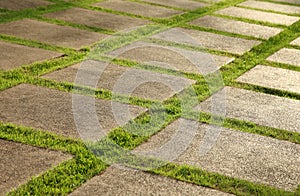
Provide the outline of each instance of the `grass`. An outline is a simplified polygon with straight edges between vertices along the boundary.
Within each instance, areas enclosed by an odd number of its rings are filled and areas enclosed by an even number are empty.
[[[60,0],[48,0],[54,3],[45,7],[15,11],[0,9],[0,23],[5,23],[25,18],[31,18],[55,24],[69,26],[95,32],[111,35],[114,31],[107,29],[98,28],[46,18],[43,14],[76,7],[140,18],[149,20],[154,23],[130,32],[124,32],[97,43],[99,49],[91,51],[88,47],[78,51],[71,49],[5,35],[0,35],[0,40],[17,44],[59,52],[65,54],[56,59],[25,65],[10,71],[0,71],[0,90],[2,91],[22,83],[26,83],[72,93],[76,93],[97,98],[117,101],[145,107],[152,110],[141,115],[124,126],[113,129],[106,138],[95,144],[85,144],[81,141],[70,138],[66,138],[40,130],[9,124],[0,123],[0,138],[43,148],[62,151],[73,155],[74,159],[62,163],[58,166],[32,179],[27,183],[10,192],[9,195],[63,195],[73,191],[89,179],[103,171],[109,166],[105,163],[120,163],[156,174],[238,195],[300,195],[300,186],[293,192],[287,191],[264,185],[205,171],[200,168],[176,164],[132,155],[129,151],[141,144],[176,120],[181,117],[204,123],[210,123],[212,115],[204,113],[193,112],[192,108],[201,101],[206,99],[225,85],[274,95],[296,100],[300,100],[300,94],[247,84],[239,83],[234,80],[258,64],[277,67],[299,71],[299,67],[266,61],[267,57],[284,47],[300,49],[296,46],[290,46],[290,42],[300,36],[300,21],[288,26],[278,25],[233,17],[225,17],[232,19],[251,23],[283,28],[281,33],[267,40],[204,28],[188,24],[188,22],[205,15],[213,15],[215,11],[231,6],[235,6],[245,0],[225,0],[214,4],[165,19],[160,19],[140,16],[92,6],[98,0],[74,0],[67,2]],[[161,68],[146,64],[140,64],[129,59],[111,59],[105,54],[113,50],[134,42],[140,40],[161,45],[181,48],[197,51],[204,51],[201,48],[185,44],[180,44],[149,38],[153,34],[166,30],[173,27],[180,27],[211,32],[228,36],[261,41],[261,43],[242,55],[238,55],[216,50],[204,50],[213,54],[234,57],[234,61],[222,67],[220,72],[206,76]],[[95,89],[66,82],[58,82],[42,78],[40,76],[69,66],[82,61],[88,58],[99,59],[112,62],[119,65],[149,70],[156,72],[188,78],[196,81],[196,83],[182,92],[161,103],[156,101],[120,95],[113,96],[111,91],[104,89]],[[224,118],[222,126],[235,130],[261,135],[300,144],[300,133],[258,125],[254,123],[230,118]],[[160,164],[161,167],[146,169],[140,164]],[[160,120],[163,115],[164,120]]]

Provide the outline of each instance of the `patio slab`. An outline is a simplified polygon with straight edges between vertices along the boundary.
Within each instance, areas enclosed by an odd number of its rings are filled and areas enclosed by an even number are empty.
[[[300,94],[300,72],[284,69],[267,66],[261,65],[257,65],[257,66],[253,68],[238,78],[237,81],[245,83],[248,83],[261,86],[288,91],[298,93]]]
[[[275,3],[259,1],[248,0],[248,1],[243,2],[237,5],[239,5],[247,7],[255,8],[265,10],[270,10],[284,13],[295,14],[300,14],[300,8],[299,6],[295,6],[279,4]]]
[[[210,125],[198,123],[198,130],[196,134],[190,142],[188,148],[172,162],[180,164],[186,164],[199,167],[207,171],[220,173],[228,176],[248,180],[257,183],[265,184],[291,191],[296,189],[300,181],[300,146],[296,144],[254,134],[231,130],[221,127],[213,127]],[[179,119],[154,136],[145,143],[138,147],[135,151],[141,154],[151,150],[160,149],[176,135],[179,131],[178,127],[182,124],[190,125],[198,122],[183,119]],[[206,138],[207,134],[212,131],[217,132],[216,137],[211,149],[204,154],[200,154],[200,149],[205,148],[204,144],[208,138]],[[184,129],[188,135],[191,132]],[[182,145],[180,142],[174,145]]]
[[[62,162],[71,159],[72,157],[71,155],[60,152],[31,146],[19,143],[4,140],[0,139],[0,157],[1,155],[0,164],[0,191],[1,195],[6,193],[22,184],[23,184],[30,180],[31,177],[40,175],[42,173],[56,166]]]
[[[227,117],[239,119],[249,121],[256,123],[260,125],[272,127],[296,132],[300,132],[300,124],[299,120],[300,106],[300,101],[292,99],[261,93],[256,92],[247,90],[230,87],[225,87],[222,91],[218,92],[214,97],[225,100],[226,114]],[[209,98],[197,106],[197,110],[205,111],[206,112],[210,112],[212,98]]]
[[[192,10],[203,7],[208,6],[209,4],[201,2],[199,2],[188,0],[163,0],[165,1],[157,0],[142,0],[146,2],[155,3],[161,5],[163,5],[173,7],[181,8],[183,9]]]
[[[243,8],[235,7],[230,7],[223,9],[216,12],[215,13],[223,15],[226,15],[236,17],[245,18],[260,21],[272,23],[276,24],[287,25],[287,26],[291,25],[299,20],[300,18],[281,14],[270,13],[261,11],[252,10]]]
[[[300,1],[296,0],[272,0],[276,2],[281,2],[295,4],[300,4]]]
[[[85,61],[85,62],[76,64],[70,67],[47,74],[43,78],[51,79],[57,81],[64,81],[92,87],[95,87],[113,91],[114,92],[120,94],[139,97],[147,99],[158,100],[164,100],[183,90],[185,88],[195,83],[195,81],[184,78],[154,72],[140,69],[136,69],[97,61]]]
[[[283,48],[275,53],[269,57],[268,56],[267,60],[275,62],[288,64],[298,66],[300,66],[300,50],[294,49]]]
[[[93,5],[97,6],[110,9],[134,14],[148,17],[161,18],[167,18],[184,12],[176,10],[169,9],[162,7],[149,5],[141,3],[127,1],[121,0],[106,0],[108,1],[100,2]]]
[[[1,0],[0,3],[0,8],[4,8],[10,10],[20,10],[30,8],[35,8],[43,6],[45,6],[53,4],[53,3],[43,0],[21,0],[23,1],[17,0]]]
[[[87,31],[71,27],[58,25],[29,19],[25,19],[16,21],[4,24],[0,24],[0,33],[23,38],[37,41],[55,45],[77,49],[90,45],[96,42],[101,40],[106,37],[106,35]]]
[[[54,51],[49,51],[37,48],[33,48],[25,46],[14,44],[13,44],[6,42],[0,41],[0,69],[5,70],[10,70],[18,67],[22,65],[29,64],[40,61],[47,60],[53,58],[58,57],[62,55],[62,53],[52,52]],[[18,57],[17,59],[16,57],[16,53]]]
[[[13,123],[24,126],[40,129],[68,137],[90,139],[90,134],[96,134],[92,137],[99,137],[107,133],[113,128],[119,125],[123,125],[131,119],[145,111],[147,109],[131,105],[130,106],[119,103],[117,106],[121,108],[113,108],[115,106],[111,101],[92,98],[80,95],[74,95],[74,97],[69,93],[42,87],[26,84],[22,84],[15,87],[5,90],[0,93],[0,99],[6,104],[1,104],[0,107],[1,114],[0,121],[7,123]],[[124,107],[130,111],[122,111]],[[114,116],[119,114],[119,120]]]
[[[258,38],[267,39],[273,36],[274,36],[282,31],[282,29],[254,24],[247,23],[245,22],[227,19],[213,16],[206,16],[199,18],[190,22],[190,24],[215,29],[221,31],[251,36]]]
[[[145,25],[149,23],[148,21],[136,18],[130,18],[132,17],[118,15],[104,12],[90,10],[79,8],[71,8],[73,9],[69,9],[51,13],[46,14],[43,16],[47,17],[74,23],[76,23],[93,27],[95,27],[113,30],[118,30],[116,31],[123,30],[133,28],[139,26]]]
[[[228,52],[241,55],[247,51],[249,51],[253,47],[261,43],[259,41],[253,40],[249,40],[238,38],[221,35],[212,33],[194,30],[185,29],[181,28],[174,28],[169,30],[162,32],[152,36],[152,38],[155,38],[173,42],[192,45],[205,48]]]
[[[101,174],[93,178],[87,182],[82,186],[69,195],[71,196],[90,195],[177,195],[175,196],[184,195],[188,196],[193,195],[204,196],[209,195],[216,196],[231,195],[222,192],[179,181],[165,177],[136,170],[112,166],[105,171]]]
[[[300,46],[300,37],[299,37],[290,43],[292,44],[290,45],[295,45]]]
[[[191,73],[201,74],[205,75],[213,72],[217,70],[224,65],[229,63],[235,59],[233,58],[224,56],[214,55],[204,52],[187,50],[179,48],[154,44],[150,43],[140,42],[136,42],[111,52],[108,54],[115,58],[128,59],[136,61],[142,63],[147,63],[155,66]]]

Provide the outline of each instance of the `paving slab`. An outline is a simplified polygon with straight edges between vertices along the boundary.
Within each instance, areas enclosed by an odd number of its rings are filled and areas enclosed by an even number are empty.
[[[296,0],[272,0],[276,2],[281,2],[295,4],[300,4],[300,1]]]
[[[54,51],[49,51],[37,48],[33,48],[25,46],[0,41],[0,69],[5,70],[10,70],[18,67],[22,65],[29,64],[40,61],[47,60],[53,58],[58,57],[62,55],[62,53],[52,52]]]
[[[222,66],[229,63],[235,59],[233,58],[224,56],[214,55],[210,54],[206,52],[193,51],[189,50],[167,46],[163,46],[155,44],[142,42],[136,42],[111,52],[108,54],[115,58],[130,59],[142,63],[147,63],[156,66],[190,73],[194,73],[206,75],[206,74],[211,73],[217,70]]]
[[[245,52],[250,50],[253,47],[261,43],[260,41],[253,40],[249,40],[238,38],[226,36],[218,34],[194,30],[179,28],[175,28],[162,32],[152,36],[152,38],[155,38],[173,42],[192,45],[205,48],[228,52],[241,55]]]
[[[295,45],[300,46],[300,37],[299,37],[290,43],[292,44],[290,45]]]
[[[123,168],[115,166],[110,166],[106,171],[99,175],[94,177],[76,190],[70,194],[71,196],[82,195],[177,195],[175,196],[184,195],[188,196],[193,195],[200,195],[198,196],[213,195],[217,196],[226,195],[231,195],[219,191],[183,182],[173,179],[153,174],[131,169],[127,168]]]
[[[282,97],[241,89],[229,87],[225,87],[222,91],[218,92],[214,97],[216,99],[221,99],[225,100],[226,114],[227,117],[239,119],[249,121],[256,123],[260,125],[272,127],[296,132],[300,132],[299,111],[300,113],[300,101]],[[211,97],[197,106],[197,110],[205,111],[206,112],[210,112],[212,98]]]
[[[276,24],[287,25],[291,25],[299,20],[300,18],[281,14],[272,13],[254,10],[247,9],[243,8],[235,7],[229,7],[224,9],[223,9],[216,12],[215,13],[223,15],[226,15],[236,17],[251,19],[259,21],[268,22]]]
[[[197,133],[192,139],[188,148],[172,162],[182,164],[186,164],[199,167],[207,171],[220,173],[232,177],[243,179],[257,183],[261,183],[288,190],[295,190],[300,182],[300,146],[296,144],[254,134],[231,130],[221,127],[215,127],[211,130],[212,125],[202,124],[198,123],[198,129]],[[145,143],[138,147],[135,151],[140,153],[144,151],[154,150],[163,146],[166,142],[170,141],[178,131],[178,127],[181,123],[190,124],[194,124],[197,122],[183,119],[179,119],[154,136]],[[199,153],[203,143],[205,142],[208,131],[214,131],[218,132],[216,140],[212,147],[207,153],[203,154]],[[188,128],[185,134],[190,134]]]
[[[97,6],[110,9],[134,14],[148,17],[161,18],[165,18],[173,16],[178,14],[183,13],[182,11],[174,10],[162,7],[149,5],[141,3],[127,1],[121,0],[106,0],[108,1],[100,2],[93,5]]]
[[[300,94],[300,72],[284,69],[267,66],[261,65],[257,65],[257,66],[253,68],[238,78],[237,81],[245,83],[248,83],[261,86],[277,89],[294,92]]]
[[[1,0],[0,3],[0,8],[4,8],[10,10],[20,10],[30,8],[35,8],[43,6],[45,6],[53,4],[53,3],[47,1],[41,0],[21,0],[23,1],[15,0]]]
[[[243,2],[237,5],[243,6],[260,9],[265,10],[270,10],[284,13],[295,14],[300,14],[300,7],[298,6],[285,5],[281,4],[268,2],[258,1],[249,0],[244,2]]]
[[[26,183],[31,177],[40,175],[42,173],[56,166],[62,162],[68,160],[72,158],[72,156],[58,151],[54,151],[31,146],[19,143],[4,140],[0,139],[0,157],[1,155],[0,164],[0,191],[1,195],[6,193],[22,184]]]
[[[84,61],[86,62],[75,64],[76,65],[42,76],[45,78],[59,81],[74,82],[83,85],[100,88],[112,91],[119,94],[130,95],[143,98],[155,100],[164,100],[183,90],[185,88],[195,83],[195,81],[184,78],[154,72],[140,69],[136,69],[97,61]]]
[[[71,27],[58,25],[29,19],[25,19],[16,21],[4,24],[0,24],[0,33],[32,40],[65,47],[70,47],[75,49],[79,49],[83,47],[83,46],[87,46],[92,44],[106,37],[106,35],[87,31]]]
[[[7,123],[14,123],[19,125],[31,127],[48,131],[61,135],[76,138],[80,138],[75,126],[80,127],[85,126],[83,129],[97,132],[96,134],[108,133],[114,127],[124,124],[146,110],[146,109],[139,107],[130,105],[128,108],[129,112],[123,111],[125,103],[116,105],[121,107],[119,111],[118,108],[113,108],[114,106],[112,102],[107,100],[94,99],[91,97],[87,97],[80,95],[75,95],[75,98],[69,93],[47,88],[26,84],[22,84],[10,89],[5,90],[0,93],[1,102],[6,103],[0,105],[1,116],[0,121]],[[83,134],[91,134],[91,132],[83,133],[81,129],[79,130],[81,138],[88,136]],[[100,130],[98,123],[96,126],[94,121],[95,117],[102,127]],[[129,116],[123,116],[123,119],[116,119],[115,114],[120,118],[124,115],[130,114]],[[81,120],[85,117],[84,122]],[[79,106],[77,103],[81,101]],[[83,138],[87,140],[91,138]],[[76,123],[74,119],[77,119]]]
[[[136,18],[125,16],[118,15],[104,12],[90,10],[79,8],[71,8],[73,9],[69,9],[51,13],[46,14],[43,16],[53,18],[69,22],[76,23],[93,27],[95,27],[113,30],[123,30],[132,28],[148,24],[148,21]]]
[[[268,56],[267,60],[275,62],[288,64],[298,66],[300,66],[300,50],[294,49],[283,48],[269,57]]]
[[[203,7],[208,6],[209,4],[201,2],[199,2],[188,0],[163,0],[165,1],[157,0],[143,0],[144,2],[148,2],[157,4],[162,5],[173,7],[181,8],[183,9],[192,10]]]
[[[190,24],[214,29],[218,30],[223,31],[239,34],[251,36],[258,38],[267,39],[273,36],[274,36],[282,31],[282,29],[254,24],[247,23],[245,22],[228,19],[212,16],[206,16],[199,18],[190,22]]]

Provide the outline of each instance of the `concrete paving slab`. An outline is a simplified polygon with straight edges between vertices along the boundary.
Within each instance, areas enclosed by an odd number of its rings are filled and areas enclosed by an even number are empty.
[[[184,195],[188,196],[193,195],[205,196],[208,195],[218,196],[225,195],[231,195],[219,191],[187,183],[161,176],[127,168],[123,168],[114,166],[110,166],[106,171],[99,175],[93,178],[87,182],[82,186],[69,195],[71,196],[82,195],[177,195],[175,196]]]
[[[134,14],[148,17],[161,18],[167,18],[184,12],[176,10],[169,9],[162,7],[149,5],[141,3],[127,1],[121,0],[106,0],[108,1],[100,2],[93,5],[97,6],[102,7],[110,9]]]
[[[40,61],[47,60],[53,58],[58,57],[62,55],[62,53],[52,52],[54,51],[49,51],[37,48],[33,48],[25,46],[14,44],[13,44],[6,42],[0,41],[0,69],[5,70],[10,70],[18,67],[22,65],[29,64]]]
[[[261,43],[261,42],[253,40],[249,40],[221,35],[207,32],[186,29],[180,28],[175,28],[162,32],[152,36],[154,38],[160,39],[177,43],[187,44],[205,48],[228,52],[240,55],[249,50],[253,47]]]
[[[295,14],[300,14],[300,8],[299,6],[295,6],[279,4],[275,3],[259,1],[248,0],[248,1],[243,2],[237,5],[239,5],[254,8],[265,10],[270,10],[284,13]]]
[[[209,4],[201,2],[199,2],[188,0],[163,0],[165,1],[157,0],[142,0],[146,2],[155,3],[161,5],[163,5],[173,7],[181,8],[183,9],[192,10],[203,7],[208,6]]]
[[[281,2],[295,4],[300,4],[300,1],[296,0],[272,0],[276,2]]]
[[[300,94],[300,72],[284,69],[267,66],[262,65],[258,65],[238,78],[237,81],[245,83],[248,83],[261,86],[277,89],[293,92],[298,93]]]
[[[283,48],[269,57],[268,56],[267,60],[275,62],[288,64],[298,66],[300,66],[300,50],[294,49]]]
[[[22,184],[26,183],[31,177],[39,175],[49,169],[56,166],[62,162],[68,160],[72,158],[72,156],[58,151],[53,151],[23,144],[4,140],[0,139],[0,157],[1,155],[0,164],[0,191],[1,195],[6,193]]]
[[[181,164],[186,164],[200,167],[207,171],[220,173],[229,176],[243,179],[257,183],[260,183],[292,191],[295,190],[300,182],[300,146],[296,144],[267,137],[228,129],[221,127],[213,127],[209,125],[198,123],[198,129],[197,134],[193,137],[189,147],[173,162]],[[135,151],[141,153],[145,151],[155,150],[163,146],[166,142],[170,141],[178,131],[178,127],[181,123],[190,124],[194,124],[197,122],[183,119],[179,119],[154,136],[145,143],[138,147]],[[216,141],[212,144],[212,148],[205,154],[199,154],[205,142],[208,131],[214,131],[219,133],[215,137]],[[190,130],[185,130],[188,134]]]
[[[110,101],[97,99],[95,100],[91,97],[87,97],[80,95],[75,95],[75,98],[69,93],[42,87],[39,87],[27,84],[22,84],[10,89],[5,90],[0,93],[0,98],[1,102],[6,103],[0,105],[1,116],[0,121],[7,123],[9,122],[24,126],[32,127],[38,129],[49,131],[53,133],[74,138],[80,138],[76,127],[78,127],[81,138],[89,139],[90,135],[83,135],[96,132],[94,137],[99,137],[109,132],[113,128],[119,125],[120,122],[125,123],[145,111],[147,109],[131,105],[127,107],[128,111],[122,111],[124,104],[118,104],[120,109],[112,107],[116,106]],[[116,115],[121,118],[123,114],[123,119],[117,119]],[[102,130],[96,123],[100,123]],[[76,104],[80,101],[80,105]],[[96,118],[96,122],[92,121]],[[86,130],[90,132],[82,132]]]
[[[267,39],[273,36],[274,36],[282,31],[282,29],[254,24],[247,23],[245,22],[227,19],[213,16],[206,16],[199,18],[189,23],[191,24],[214,29],[227,32],[251,36],[258,38]]]
[[[118,30],[116,31],[123,30],[133,28],[139,26],[145,25],[149,22],[148,21],[136,18],[134,18],[103,12],[90,10],[79,8],[71,8],[73,9],[69,9],[51,13],[46,14],[43,16],[53,18],[69,22],[76,23],[93,27],[95,27],[113,30]]]
[[[22,20],[16,21],[4,24],[0,24],[0,33],[32,40],[34,40],[50,44],[66,47],[70,47],[75,49],[79,49],[83,47],[83,46],[87,46],[92,44],[106,37],[106,35],[98,33],[91,32],[75,28],[66,26],[62,26],[34,20],[28,19],[24,19]]]
[[[229,87],[225,87],[225,88],[214,96],[215,99],[222,99],[226,101],[226,113],[227,117],[239,119],[249,121],[256,123],[260,125],[272,127],[296,132],[300,132],[299,111],[300,113],[300,101],[282,97],[241,89]],[[206,112],[210,112],[212,98],[210,98],[198,105],[197,110],[205,111]]]
[[[206,75],[206,74],[211,73],[217,70],[224,65],[233,62],[234,58],[224,56],[214,55],[208,53],[203,51],[203,52],[187,50],[168,46],[163,46],[155,44],[142,42],[136,42],[111,52],[108,54],[115,58],[130,59],[142,63],[147,63],[156,66],[185,72],[190,73],[194,73]]]
[[[42,76],[46,78],[58,81],[65,81],[73,83],[74,82],[83,85],[110,90],[116,93],[125,95],[132,96],[155,100],[164,100],[183,90],[185,88],[195,83],[195,81],[184,78],[154,72],[140,69],[136,69],[97,61],[84,61],[86,62],[75,64],[76,65]]]
[[[216,12],[215,13],[223,15],[226,15],[236,17],[251,19],[259,21],[268,22],[276,24],[287,25],[287,26],[291,25],[299,20],[300,18],[281,14],[270,13],[266,12],[253,10],[236,7],[229,7],[224,9],[223,9]]]
[[[295,45],[300,46],[300,37],[299,37],[290,43],[292,44],[290,45]]]
[[[0,3],[0,8],[4,8],[10,10],[20,10],[30,8],[35,8],[43,6],[45,6],[53,4],[53,3],[47,1],[41,0],[21,0],[23,1],[15,0],[1,0]]]

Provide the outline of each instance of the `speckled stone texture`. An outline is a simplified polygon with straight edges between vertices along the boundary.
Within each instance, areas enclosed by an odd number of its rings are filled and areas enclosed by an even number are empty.
[[[223,51],[241,55],[242,54],[260,43],[259,41],[242,39],[240,38],[236,38],[222,35],[206,32],[194,30],[190,30],[181,28],[175,28],[162,32],[152,36],[152,38],[156,38],[177,43],[187,44],[196,46],[206,48]]]
[[[267,66],[261,65],[257,65],[257,66],[253,68],[238,78],[237,81],[245,83],[248,83],[261,86],[266,87],[283,90],[298,93],[300,93],[300,72],[284,69]]]
[[[295,190],[300,182],[300,146],[296,144],[262,136],[219,127],[212,128],[212,126],[198,123],[198,130],[196,134],[192,139],[187,149],[172,162],[182,164],[186,164],[196,166],[208,171],[220,173],[229,176],[248,180],[253,182],[265,184],[288,190]],[[145,143],[135,149],[136,153],[144,154],[142,152],[159,149],[179,132],[178,126],[183,123],[188,124],[194,124],[197,122],[183,119],[179,119],[154,136]],[[210,139],[206,136],[213,131],[217,133],[210,143],[212,147],[204,154],[200,154],[200,149],[205,148],[204,143]],[[186,129],[186,135],[192,130]],[[175,145],[181,145],[180,142]]]
[[[281,2],[295,4],[300,4],[300,1],[298,0],[272,0],[276,2]]]
[[[295,45],[300,46],[300,37],[291,42],[292,45]]]
[[[4,140],[0,139],[0,157],[1,155],[0,164],[0,195],[4,194],[10,191],[11,189],[16,188],[20,185],[26,183],[31,177],[39,175],[64,161],[66,161],[72,158],[72,156],[58,151],[54,151],[31,146],[19,143]]]
[[[157,0],[143,0],[143,1],[157,4],[162,5],[173,7],[181,8],[183,9],[192,10],[209,5],[210,4],[202,3],[204,2],[199,2],[188,0],[163,0],[165,1]]]
[[[267,60],[280,63],[288,64],[298,66],[300,66],[300,50],[294,49],[284,48],[282,49],[281,49],[269,57],[268,56]]]
[[[1,0],[0,3],[0,8],[3,8],[11,10],[20,10],[30,8],[37,8],[37,7],[50,5],[53,3],[43,0],[21,0],[23,1],[17,0]]]
[[[199,18],[189,23],[191,24],[214,29],[227,32],[245,35],[252,36],[258,38],[267,39],[273,36],[274,36],[282,31],[282,29],[254,24],[228,19],[212,16],[205,16],[200,18]]]

